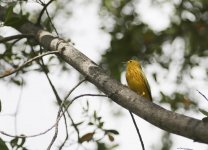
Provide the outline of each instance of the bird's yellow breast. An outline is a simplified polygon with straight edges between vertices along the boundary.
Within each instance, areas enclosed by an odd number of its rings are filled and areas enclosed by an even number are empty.
[[[142,96],[149,100],[152,100],[151,92],[149,86],[149,85],[145,76],[144,72],[143,72],[141,67],[139,63],[140,62],[138,62],[134,60],[130,60],[127,65],[126,72],[126,78],[129,88],[141,96]]]

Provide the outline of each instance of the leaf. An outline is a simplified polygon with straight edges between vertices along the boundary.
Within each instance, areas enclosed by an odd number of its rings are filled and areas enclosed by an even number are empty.
[[[107,148],[105,144],[103,143],[98,142],[97,145],[97,150],[106,150]]]
[[[18,143],[18,138],[14,138],[14,139],[10,141],[10,143],[13,149]]]
[[[5,18],[4,22],[8,22],[8,19],[12,17],[13,10],[14,6],[12,5],[10,5],[7,9],[6,11]]]
[[[15,84],[19,86],[20,86],[22,82],[20,80],[13,78],[10,80]]]
[[[26,139],[24,136],[22,139],[21,137],[21,141],[19,145],[21,147],[23,147],[24,143],[25,143]]]
[[[95,110],[93,114],[94,120],[98,119],[97,118],[97,114]]]
[[[89,104],[88,99],[86,103],[87,107],[87,111],[89,108]]]
[[[89,122],[88,125],[95,125],[91,122]]]
[[[94,133],[95,132],[92,132],[88,133],[84,135],[80,138],[80,142],[83,143],[83,142],[92,140]]]
[[[96,118],[100,121],[102,118],[103,117],[98,117]]]
[[[81,125],[84,121],[80,121],[82,122],[79,122],[73,125],[77,126]]]
[[[3,150],[9,150],[5,143],[5,141],[3,141],[0,137],[0,149]]]
[[[157,82],[157,74],[155,73],[153,73],[153,77],[156,82]]]
[[[11,146],[14,148],[15,146],[19,148],[23,148],[24,143],[25,145],[26,138],[25,137],[19,138],[18,137],[14,138],[14,139],[10,141]],[[24,136],[23,134],[22,136]]]
[[[25,22],[26,24],[29,14],[24,14],[26,15],[21,14],[15,15],[13,13],[13,6],[10,6],[7,10],[5,17],[4,25],[9,26],[13,26],[11,27],[17,28],[24,24]]]
[[[111,142],[115,141],[114,140],[114,137],[112,135],[108,134],[108,137]]]
[[[117,135],[119,134],[119,132],[115,130],[109,129],[111,130],[105,130],[106,133],[111,133]]]
[[[99,122],[99,123],[98,127],[101,128],[103,127],[104,123],[105,122]]]
[[[203,114],[208,117],[208,112],[207,111],[203,109],[199,109],[199,111]]]

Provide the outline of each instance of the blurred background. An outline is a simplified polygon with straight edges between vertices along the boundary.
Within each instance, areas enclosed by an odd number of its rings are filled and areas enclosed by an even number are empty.
[[[154,103],[159,105],[169,110],[184,114],[201,120],[205,115],[201,113],[199,109],[207,110],[208,102],[202,95],[207,96],[208,83],[207,79],[208,71],[208,1],[204,0],[94,0],[58,0],[52,2],[47,8],[48,16],[45,12],[42,17],[41,24],[45,29],[55,34],[54,26],[60,37],[73,42],[75,47],[103,68],[113,77],[125,84],[125,64],[121,63],[133,58],[138,58],[142,63],[143,69],[148,79],[151,89]],[[2,108],[0,115],[0,130],[15,135],[30,135],[42,132],[49,128],[55,123],[58,110],[58,106],[54,95],[43,71],[37,63],[33,62],[16,74],[0,80],[0,97]],[[102,150],[109,149],[125,150],[130,149],[141,149],[139,140],[128,111],[106,98],[98,97],[83,98],[77,100],[70,106],[69,111],[80,132],[81,137],[96,130],[96,134],[88,141],[78,145],[76,132],[69,119],[69,137],[63,149],[98,149]],[[186,138],[168,133],[135,116],[147,150],[151,149],[158,150],[194,149],[207,150],[208,146],[204,144],[198,143]],[[54,56],[44,56],[44,61],[51,79],[61,97],[65,96],[78,82],[82,77],[78,71]],[[0,74],[8,68],[15,67],[39,53],[41,48],[25,39],[0,44]],[[35,23],[46,0],[5,1],[1,0],[0,5],[13,8],[14,12],[18,13],[20,18],[26,18]],[[18,145],[30,150],[43,150],[47,148],[54,134],[54,129],[46,134],[34,138],[18,139],[1,135],[2,141],[11,149]],[[77,88],[70,96],[68,101],[78,95],[85,93],[101,93],[94,85],[87,82]],[[9,26],[11,22],[7,22],[0,27],[0,38],[18,34],[20,33]],[[58,138],[51,149],[57,149],[64,141],[66,134],[63,120],[60,121]],[[102,131],[113,130],[105,135]]]

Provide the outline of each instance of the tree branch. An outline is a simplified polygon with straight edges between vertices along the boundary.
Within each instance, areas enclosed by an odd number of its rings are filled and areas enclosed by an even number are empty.
[[[199,94],[205,98],[205,100],[207,100],[208,102],[208,99],[204,94],[197,90]]]
[[[208,123],[203,122],[203,121],[167,110],[151,102],[145,100],[132,91],[127,87],[123,85],[119,82],[107,75],[104,70],[97,65],[91,60],[67,42],[63,42],[55,37],[50,33],[36,26],[29,21],[16,29],[25,34],[31,34],[35,35],[40,44],[46,49],[52,51],[57,50],[60,52],[59,55],[64,61],[72,66],[87,78],[87,80],[91,82],[107,95],[115,102],[125,108],[154,125],[160,128],[169,132],[183,136],[194,140],[199,142],[208,143]],[[6,9],[0,6],[0,20],[4,20],[3,19]]]

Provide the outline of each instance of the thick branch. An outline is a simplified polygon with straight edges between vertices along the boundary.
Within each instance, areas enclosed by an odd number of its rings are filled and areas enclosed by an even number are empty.
[[[31,34],[35,35],[40,44],[46,49],[52,51],[58,50],[60,52],[59,56],[76,69],[88,79],[91,82],[95,85],[103,92],[107,95],[115,102],[125,108],[129,110],[147,121],[160,128],[169,132],[183,136],[194,140],[199,142],[208,143],[208,124],[200,120],[173,112],[165,109],[151,102],[146,101],[128,88],[112,78],[102,69],[86,56],[72,46],[68,43],[53,36],[52,34],[42,30],[41,28],[34,26],[32,23],[28,22],[17,29],[24,34]],[[0,6],[0,20],[2,20],[5,12],[4,8]]]

